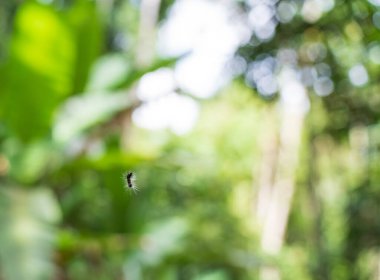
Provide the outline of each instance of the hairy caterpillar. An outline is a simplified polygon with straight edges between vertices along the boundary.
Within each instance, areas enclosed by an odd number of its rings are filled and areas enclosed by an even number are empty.
[[[136,178],[135,174],[131,171],[129,171],[125,173],[124,172],[123,176],[125,187],[125,188],[133,190],[135,193],[140,190],[139,189],[135,183],[136,179]]]

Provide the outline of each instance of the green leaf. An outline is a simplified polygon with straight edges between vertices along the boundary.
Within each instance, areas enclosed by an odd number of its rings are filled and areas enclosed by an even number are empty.
[[[111,54],[105,55],[99,58],[93,66],[89,80],[86,88],[86,92],[101,91],[113,88],[124,80],[130,75],[131,71],[131,66],[126,57],[118,53]]]
[[[86,94],[69,98],[58,111],[57,118],[53,131],[54,140],[58,143],[66,143],[78,136],[86,129],[108,118],[114,114],[131,105],[131,101],[127,99],[124,92],[111,94],[99,92],[95,94]]]
[[[152,72],[159,69],[163,67],[167,67],[175,65],[176,62],[180,59],[187,55],[186,53],[185,55],[178,57],[173,58],[157,59],[151,66],[140,69],[133,69],[133,71],[131,71],[130,75],[123,77],[125,78],[119,81],[119,82],[114,84],[112,88],[113,89],[117,90],[118,89],[128,88],[132,85],[144,75],[147,73]]]
[[[114,91],[128,89],[143,76],[148,73],[164,67],[169,67],[175,65],[176,62],[184,56],[172,58],[158,59],[151,65],[142,69],[138,69],[131,64],[126,57],[121,54],[113,53],[102,57],[95,63],[87,86],[86,91]]]
[[[16,16],[14,26],[14,33],[11,44],[9,61],[3,69],[4,71],[3,81],[0,81],[5,84],[0,95],[2,107],[2,116],[9,129],[23,140],[28,141],[42,135],[46,135],[49,131],[54,111],[60,100],[70,92],[72,87],[72,69],[75,56],[73,38],[67,25],[58,13],[48,6],[27,2],[20,7]]]
[[[25,145],[14,139],[9,139],[4,144],[4,153],[10,162],[9,177],[25,184],[32,184],[43,177],[44,175],[48,174],[60,166],[61,162],[59,151],[51,142],[42,140],[31,142]]]
[[[103,39],[103,28],[94,2],[86,1],[76,1],[74,5],[68,14],[68,19],[69,23],[73,28],[75,34],[76,48],[76,55],[73,86],[73,93],[79,93],[84,91],[89,75],[89,71],[97,57],[99,56],[101,50]]]

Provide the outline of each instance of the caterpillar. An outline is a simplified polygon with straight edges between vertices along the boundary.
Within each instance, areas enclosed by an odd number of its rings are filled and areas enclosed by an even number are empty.
[[[135,183],[136,179],[136,178],[135,174],[131,171],[129,171],[125,173],[124,172],[123,177],[126,190],[127,189],[129,189],[135,192],[135,193],[140,190],[139,189]]]

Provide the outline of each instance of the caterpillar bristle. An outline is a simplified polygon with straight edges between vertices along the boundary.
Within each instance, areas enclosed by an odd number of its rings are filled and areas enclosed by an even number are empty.
[[[126,189],[130,189],[131,190],[136,194],[139,190],[139,189],[135,183],[136,182],[136,178],[135,174],[131,171],[127,171],[129,172],[124,173],[123,176],[125,187]]]

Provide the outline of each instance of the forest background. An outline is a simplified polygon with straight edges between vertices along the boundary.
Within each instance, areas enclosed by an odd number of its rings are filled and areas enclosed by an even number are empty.
[[[218,280],[241,279],[380,279],[380,125],[380,0],[219,0],[0,0],[0,280],[63,279],[175,279]],[[127,170],[135,171],[140,190],[136,195],[126,187],[122,177]]]

